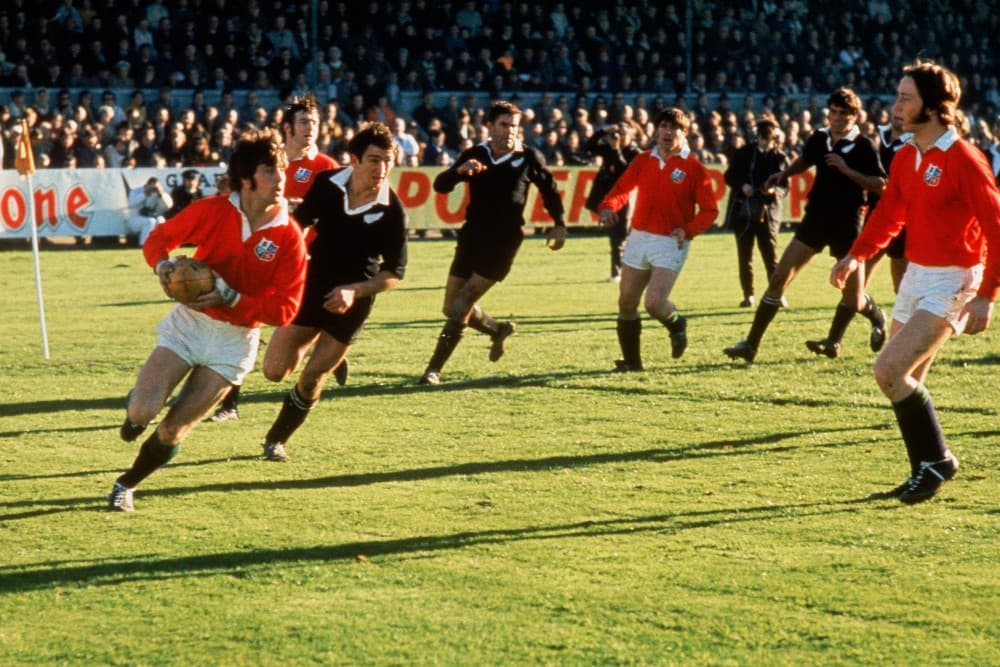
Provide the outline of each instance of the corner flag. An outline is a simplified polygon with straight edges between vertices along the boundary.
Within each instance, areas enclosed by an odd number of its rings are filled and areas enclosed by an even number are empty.
[[[27,176],[35,172],[35,166],[31,144],[28,124],[26,119],[22,119],[21,124],[22,130],[17,141],[14,166],[21,176]]]
[[[50,359],[42,291],[38,242],[37,226],[34,217],[34,200],[31,176],[35,171],[35,166],[28,123],[26,119],[21,119],[21,126],[22,130],[16,144],[15,159],[15,168],[21,176],[27,178],[28,184],[28,198],[29,202],[28,213],[28,222],[31,228],[32,252],[33,256],[36,288],[36,295],[38,304],[44,359]]]

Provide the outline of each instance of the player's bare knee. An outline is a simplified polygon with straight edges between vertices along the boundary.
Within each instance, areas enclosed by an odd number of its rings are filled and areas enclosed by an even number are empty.
[[[155,419],[156,417],[163,408],[163,403],[150,400],[144,400],[139,398],[133,397],[130,401],[127,412],[130,420],[136,424],[147,424]]]
[[[876,361],[873,368],[873,373],[877,383],[883,392],[888,395],[894,392],[904,380],[904,376],[900,369],[890,360],[881,355]]]
[[[670,303],[662,299],[653,299],[647,298],[644,303],[644,308],[651,317],[658,319],[663,319],[667,317],[671,314],[673,309]]]
[[[265,359],[262,370],[263,374],[267,380],[274,382],[281,382],[287,379],[293,370],[286,364],[270,363]]]
[[[320,375],[302,375],[296,385],[296,390],[300,396],[308,400],[314,401],[318,399],[326,379],[330,373]]]

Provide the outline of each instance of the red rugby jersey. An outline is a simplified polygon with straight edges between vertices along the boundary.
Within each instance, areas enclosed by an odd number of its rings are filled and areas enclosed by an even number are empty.
[[[642,152],[632,161],[600,204],[599,209],[609,208],[618,211],[628,200],[633,189],[639,187],[632,219],[632,228],[655,234],[669,235],[677,228],[683,228],[688,239],[708,230],[717,218],[719,211],[708,171],[687,148],[677,155],[671,155],[664,161],[656,148]]]
[[[319,152],[317,146],[312,146],[304,156],[289,162],[286,172],[286,178],[284,194],[287,198],[299,199],[303,198],[319,172],[340,168],[338,162],[331,157]]]
[[[249,223],[239,207],[239,193],[202,198],[192,203],[177,215],[154,228],[143,247],[144,258],[151,267],[168,257],[170,252],[185,244],[197,245],[193,257],[204,261],[241,295],[233,307],[220,306],[204,309],[205,314],[219,320],[246,327],[257,327],[263,324],[282,326],[292,321],[301,303],[306,273],[306,251],[299,226],[293,222],[288,214],[286,201],[281,200],[282,211],[274,220],[251,233]]]
[[[907,232],[906,255],[909,260],[924,266],[953,266],[970,267],[985,261],[984,277],[978,294],[994,302],[1000,292],[1000,196],[989,165],[980,150],[958,137],[956,130],[952,127],[923,156],[912,141],[901,147],[891,165],[889,180],[878,204],[850,252],[861,261],[871,258],[905,227]]]

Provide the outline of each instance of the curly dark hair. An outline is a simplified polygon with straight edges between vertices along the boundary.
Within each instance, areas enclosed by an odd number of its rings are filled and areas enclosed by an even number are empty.
[[[237,191],[241,188],[243,180],[249,181],[252,189],[256,187],[253,177],[259,164],[284,170],[287,165],[287,159],[281,137],[275,129],[269,128],[262,130],[252,130],[243,132],[240,139],[234,147],[227,175],[232,188]]]

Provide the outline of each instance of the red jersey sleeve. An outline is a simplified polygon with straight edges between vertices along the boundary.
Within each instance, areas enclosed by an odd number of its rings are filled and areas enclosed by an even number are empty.
[[[172,251],[186,243],[198,243],[196,236],[201,211],[203,206],[195,206],[199,202],[195,202],[176,215],[153,229],[142,248],[143,255],[148,265],[154,268],[159,261],[167,259]]]
[[[901,185],[905,177],[901,172],[905,164],[911,164],[914,158],[910,153],[913,147],[904,147],[890,165],[890,176],[875,208],[865,225],[861,233],[852,246],[850,253],[860,261],[865,261],[873,257],[895,237],[899,234],[905,224],[905,200],[902,196]],[[900,172],[893,178],[895,172]]]
[[[718,204],[713,190],[711,177],[707,169],[697,160],[691,159],[692,163],[698,165],[692,170],[697,179],[695,185],[695,200],[699,209],[694,217],[685,227],[686,238],[692,238],[697,235],[705,232],[712,227],[719,214]]]

